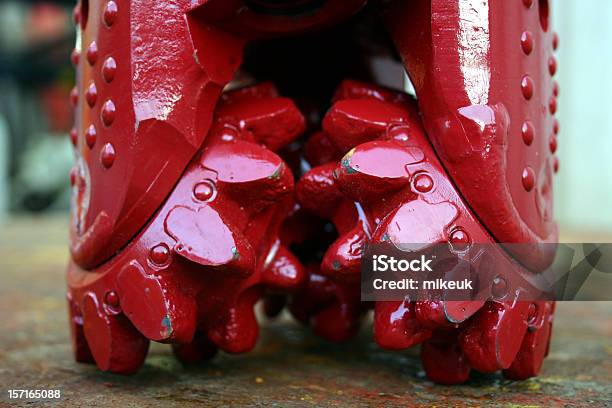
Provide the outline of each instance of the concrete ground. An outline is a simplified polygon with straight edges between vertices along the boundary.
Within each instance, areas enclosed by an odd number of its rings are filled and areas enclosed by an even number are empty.
[[[468,384],[457,386],[439,386],[427,381],[421,368],[417,348],[402,352],[381,351],[372,341],[370,326],[365,327],[355,341],[345,345],[333,345],[317,338],[287,318],[262,324],[261,338],[254,352],[238,356],[220,355],[207,364],[197,367],[184,367],[173,358],[168,345],[154,344],[144,367],[137,375],[127,377],[99,372],[95,366],[76,364],[72,359],[66,313],[64,273],[67,256],[66,220],[60,217],[12,219],[0,229],[0,406],[49,406],[51,401],[8,401],[8,389],[60,389],[62,397],[54,403],[63,406],[150,406],[179,407],[196,405],[215,406],[402,406],[595,407],[612,406],[612,302],[563,302],[558,304],[551,351],[540,377],[521,382],[506,381],[499,375],[474,375]]]

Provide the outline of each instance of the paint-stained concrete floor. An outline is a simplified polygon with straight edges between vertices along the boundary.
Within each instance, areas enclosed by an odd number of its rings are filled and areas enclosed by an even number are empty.
[[[64,406],[148,406],[180,407],[194,405],[227,406],[452,406],[554,407],[612,406],[612,303],[596,302],[562,303],[558,305],[552,347],[540,377],[522,382],[505,381],[500,375],[474,375],[470,382],[461,386],[438,386],[426,380],[420,366],[417,348],[404,352],[385,352],[376,347],[371,338],[371,327],[364,327],[357,340],[345,345],[333,345],[316,338],[305,329],[287,319],[263,323],[260,341],[253,352],[239,356],[221,355],[201,367],[184,367],[174,360],[167,345],[154,344],[142,372],[130,377],[101,373],[94,366],[75,364],[71,354],[66,314],[64,274],[67,255],[65,218],[13,219],[0,228],[0,406],[49,406],[51,401],[9,401],[7,389],[61,389],[62,397],[56,404]]]

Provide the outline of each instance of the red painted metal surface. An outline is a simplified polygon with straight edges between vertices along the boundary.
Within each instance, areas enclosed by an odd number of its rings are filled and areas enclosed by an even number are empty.
[[[211,130],[200,152],[189,165],[166,201],[153,218],[122,252],[95,270],[88,271],[71,261],[68,273],[72,330],[79,361],[88,360],[91,354],[101,369],[116,372],[133,372],[143,363],[149,340],[177,344],[177,355],[190,360],[198,357],[195,349],[207,356],[217,347],[228,352],[245,352],[254,346],[258,332],[253,307],[265,288],[286,291],[296,288],[305,277],[302,267],[279,241],[278,232],[282,221],[292,207],[293,176],[290,170],[271,149],[279,149],[301,134],[304,129],[304,119],[292,102],[277,95],[274,87],[264,84],[224,95],[216,111]]]
[[[462,244],[495,242],[466,204],[448,177],[424,132],[415,102],[407,96],[369,85],[347,81],[341,85],[323,122],[323,132],[311,141],[310,153],[317,157],[317,146],[327,146],[320,154],[332,161],[314,168],[303,176],[296,187],[296,196],[302,207],[320,217],[333,220],[340,237],[328,249],[321,264],[321,273],[337,286],[343,287],[359,280],[361,258],[367,243],[390,242],[395,244],[416,243],[441,243]],[[375,302],[374,339],[384,348],[401,349],[423,342],[422,355],[424,366],[429,377],[441,383],[461,382],[467,379],[471,368],[484,372],[492,372],[502,369],[515,378],[531,376],[538,371],[544,356],[543,350],[549,338],[550,302],[533,303],[511,297],[513,290],[508,290],[503,301],[461,301]],[[343,293],[335,296],[336,310],[358,310],[358,297]],[[495,262],[499,273],[513,260],[500,249]],[[314,299],[322,298],[321,293],[329,292],[328,285],[316,287],[318,295],[310,287],[306,289],[307,297]],[[351,327],[358,326],[359,313],[353,313]],[[309,309],[301,301],[295,315]],[[329,155],[330,147],[336,151],[340,161]],[[310,280],[322,281],[316,274]],[[322,324],[314,320],[315,330]],[[490,288],[493,299],[498,295]]]
[[[259,27],[250,27],[253,18],[241,11],[244,2],[200,1],[178,0],[152,3],[144,0],[125,2],[114,0],[82,0],[82,5],[76,7],[75,20],[80,24],[79,39],[73,55],[78,74],[78,86],[73,93],[73,101],[77,103],[77,119],[74,132],[78,158],[75,172],[78,176],[79,190],[75,197],[71,235],[73,260],[88,270],[107,260],[129,242],[165,199],[190,160],[200,147],[210,127],[212,112],[224,86],[230,81],[241,63],[242,51],[246,38],[254,38],[271,26],[283,32],[296,21],[282,16],[271,16]],[[300,31],[331,23],[357,10],[363,1],[333,2],[308,18]],[[249,28],[245,39],[222,29],[227,19],[242,33],[242,25]]]
[[[74,99],[78,101],[75,135],[77,155],[78,192],[75,197],[71,230],[73,260],[84,268],[93,268],[109,258],[130,241],[163,202],[200,146],[210,126],[214,105],[224,86],[231,78],[240,61],[240,43],[229,38],[216,38],[214,30],[199,26],[189,18],[190,1],[155,2],[95,1],[82,0],[75,13],[80,33],[72,60],[77,62],[78,84]],[[211,56],[198,55],[204,42],[210,42]]]
[[[558,41],[550,28],[548,0],[505,1],[433,0],[429,2],[395,2],[388,12],[389,27],[416,90],[425,128],[448,173],[478,217],[499,242],[555,243],[558,238],[556,225],[552,217],[552,176],[558,166],[555,155],[557,127],[555,117],[558,87],[553,79],[557,67],[553,53]],[[534,251],[514,254],[527,266],[536,271],[544,268],[551,259],[552,253],[540,252],[534,244]],[[408,19],[415,24],[404,24]]]
[[[399,243],[547,243],[558,239],[552,215],[552,174],[558,170],[556,151],[558,124],[554,118],[558,88],[554,81],[556,37],[550,29],[547,0],[444,0],[375,2],[365,7],[366,0],[253,0],[163,1],[81,0],[74,13],[80,36],[72,58],[77,68],[78,84],[71,96],[78,117],[71,135],[77,157],[71,176],[73,191],[70,264],[68,274],[70,322],[77,361],[96,363],[104,371],[134,373],[145,359],[150,340],[173,344],[176,357],[189,362],[212,357],[218,348],[236,354],[254,346],[258,330],[252,306],[263,298],[267,315],[276,316],[286,304],[297,319],[312,325],[316,333],[334,342],[351,339],[368,309],[374,307],[374,339],[385,349],[403,349],[419,343],[427,376],[440,383],[464,382],[472,369],[484,372],[503,370],[507,377],[517,379],[537,375],[549,345],[554,303],[527,302],[509,297],[492,301],[378,302],[374,305],[360,303],[359,282],[360,260],[365,243],[388,241]],[[332,26],[348,26],[353,15],[369,23],[380,15],[414,85],[417,98],[352,79],[341,82],[322,121],[313,105],[327,103],[296,94],[284,99],[270,82],[226,92],[228,82],[246,77],[241,66],[246,48],[269,38],[300,36]],[[536,273],[549,263],[552,253],[534,245],[533,251],[497,251],[500,269],[518,262]],[[301,175],[300,162],[314,168]],[[306,128],[320,130],[300,139]],[[307,107],[308,122],[296,106]],[[262,68],[276,61],[255,60]],[[337,236],[324,223],[333,222]],[[311,243],[318,249],[299,250]],[[317,250],[325,253],[317,263]]]

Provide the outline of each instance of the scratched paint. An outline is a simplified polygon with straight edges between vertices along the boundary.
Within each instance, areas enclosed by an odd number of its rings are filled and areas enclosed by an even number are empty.
[[[459,54],[461,70],[463,75],[464,86],[470,101],[474,105],[487,105],[490,85],[489,50],[489,0],[459,0],[459,28],[458,37],[460,45]]]

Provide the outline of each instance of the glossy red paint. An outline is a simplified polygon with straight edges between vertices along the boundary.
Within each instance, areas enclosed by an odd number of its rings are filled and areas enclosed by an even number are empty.
[[[77,111],[77,167],[83,180],[82,191],[75,197],[71,232],[73,261],[86,269],[97,267],[127,244],[161,205],[200,146],[210,126],[213,107],[223,87],[231,78],[231,68],[225,76],[211,72],[215,67],[202,67],[194,56],[202,37],[195,38],[186,18],[190,1],[160,2],[153,6],[145,1],[122,2],[90,0],[85,10],[79,4],[74,14],[80,22],[80,41],[74,55],[86,55],[86,58],[72,59],[77,63],[78,91],[74,98],[79,100]],[[94,145],[86,134],[91,125],[95,127],[99,142]],[[214,60],[226,67],[231,50],[222,55],[215,55]],[[236,52],[234,67],[239,64],[240,58]],[[84,97],[89,104],[80,103]]]
[[[388,25],[416,91],[425,129],[449,175],[467,202],[496,240],[503,243],[542,242],[555,243],[558,239],[557,228],[552,216],[552,177],[555,158],[548,146],[548,137],[553,131],[556,107],[553,77],[557,69],[553,54],[557,40],[549,25],[548,0],[540,1],[541,6],[515,1],[432,0],[423,2],[395,1],[387,12]],[[514,253],[526,266],[535,271],[542,270],[551,261],[552,253],[537,252],[534,244],[532,253]],[[526,184],[523,175],[525,171],[533,173]],[[526,125],[531,128],[527,137],[522,130]]]
[[[323,130],[314,141],[318,145],[332,146],[340,158],[314,168],[304,175],[296,186],[296,196],[301,206],[317,216],[332,220],[340,236],[328,249],[321,264],[321,274],[337,286],[358,280],[362,253],[366,243],[389,242],[396,244],[409,243],[441,243],[462,244],[496,242],[470,209],[451,181],[425,135],[415,101],[404,95],[373,86],[347,80],[341,85],[323,122]],[[424,342],[422,353],[423,363],[429,377],[441,383],[461,382],[466,380],[471,368],[485,373],[515,367],[514,371],[505,371],[509,376],[526,377],[538,370],[544,355],[533,351],[549,340],[543,333],[537,347],[525,344],[537,341],[525,335],[532,330],[548,332],[548,326],[541,322],[550,318],[549,301],[538,305],[512,297],[517,282],[504,282],[504,286],[493,280],[494,284],[489,290],[492,299],[505,299],[501,301],[376,302],[374,324],[375,339],[383,348],[400,349]],[[502,249],[495,255],[496,272],[479,269],[479,273],[499,273],[506,268],[517,268],[513,260]],[[344,304],[337,309],[356,310],[359,305],[347,303],[351,298],[345,294],[335,300]],[[530,318],[529,308],[534,308],[536,317]],[[315,295],[307,292],[309,298],[316,299]],[[439,329],[445,333],[441,341]]]
[[[277,95],[275,88],[265,85],[225,94],[218,106],[208,137],[200,152],[187,168],[168,198],[153,218],[122,252],[103,265],[91,271],[83,269],[75,262],[71,262],[68,273],[73,336],[80,362],[91,355],[101,369],[116,372],[134,372],[143,363],[149,340],[177,343],[177,356],[189,359],[194,355],[193,349],[206,342],[208,349],[220,348],[229,352],[242,352],[254,347],[258,331],[253,309],[265,286],[287,292],[300,285],[305,276],[302,267],[279,241],[278,234],[281,223],[292,206],[293,175],[281,158],[266,146],[282,147],[300,135],[304,129],[304,119],[292,102]]]
[[[368,0],[331,0],[323,1],[317,0],[291,1],[243,0],[194,0],[194,15],[200,18],[205,22],[226,32],[248,39],[258,39],[279,36],[293,35],[335,24],[353,14],[365,5]]]
[[[377,1],[361,13],[380,13],[416,90],[417,100],[399,92],[352,80],[342,81],[321,123],[307,122],[291,99],[281,97],[271,82],[224,93],[229,81],[238,78],[246,46],[270,38],[295,36],[341,24],[364,8],[366,0],[173,0],[163,1],[83,0],[74,10],[80,38],[71,58],[77,69],[78,85],[70,95],[78,117],[70,136],[76,152],[76,163],[70,175],[73,193],[68,294],[71,331],[77,361],[94,362],[103,370],[131,374],[144,362],[150,340],[173,344],[175,355],[186,362],[211,358],[218,349],[237,354],[254,347],[258,330],[252,305],[264,298],[266,314],[276,316],[286,304],[297,319],[312,325],[316,333],[332,341],[346,341],[356,334],[365,311],[374,306],[374,339],[385,349],[403,349],[420,343],[425,373],[434,381],[447,384],[467,381],[471,369],[486,372],[501,370],[515,380],[537,375],[549,345],[554,303],[530,303],[509,296],[517,282],[494,281],[489,302],[378,302],[374,305],[360,303],[359,282],[360,258],[366,242],[471,244],[475,243],[555,242],[558,233],[552,217],[552,174],[558,170],[557,149],[557,62],[552,54],[559,41],[549,28],[548,1],[494,0]],[[516,267],[516,260],[535,273],[550,263],[551,251],[513,252],[509,249],[494,254],[498,268]],[[311,243],[325,252],[319,265],[309,256],[303,266],[297,248]],[[298,169],[301,158],[314,167],[295,183],[288,162]],[[298,139],[306,128],[322,127],[305,141]],[[326,222],[333,223],[338,236],[333,239]],[[311,109],[312,101],[297,101]]]

